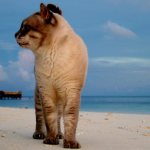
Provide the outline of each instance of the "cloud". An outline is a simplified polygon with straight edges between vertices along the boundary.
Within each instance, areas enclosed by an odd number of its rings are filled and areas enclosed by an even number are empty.
[[[8,64],[8,66],[4,66],[6,67],[0,65],[0,81],[5,81],[0,84],[1,89],[12,90],[19,90],[23,91],[24,94],[33,92],[34,87],[35,83],[34,72],[34,57],[31,51],[25,50],[20,50],[18,54],[17,59],[16,61],[10,61]]]
[[[13,72],[13,70],[15,70],[16,76],[17,76],[25,81],[28,81],[33,80],[34,74],[33,75],[34,63],[34,57],[31,51],[25,50],[23,50],[19,52],[18,56],[18,60],[16,61],[10,61],[9,64],[9,72]]]
[[[16,44],[5,41],[0,40],[0,49],[2,50],[6,50],[10,51],[11,50],[15,50],[16,48]]]
[[[137,37],[136,33],[135,33],[129,29],[122,26],[114,22],[110,21],[106,22],[103,26],[103,29],[109,34],[122,37],[127,38],[133,38]]]
[[[0,81],[4,81],[7,80],[8,77],[6,71],[5,73],[4,68],[1,64],[0,67]]]
[[[146,95],[150,94],[148,93],[150,85],[150,61],[149,59],[133,57],[96,57],[98,58],[93,58],[89,59],[89,68],[87,84],[88,88],[95,89],[91,92],[93,93],[97,93],[97,95]]]
[[[35,85],[34,70],[34,58],[32,52],[31,52],[27,50],[21,50],[20,52],[19,50],[18,56],[16,61],[10,61],[8,65],[9,66],[4,66],[0,65],[0,88],[4,90],[10,90],[14,91],[19,90],[23,91],[23,94],[28,94],[32,92],[33,95],[34,85]]]
[[[150,60],[148,59],[143,58],[129,57],[96,57],[98,58],[94,58],[90,59],[91,64],[92,64],[100,66],[111,66],[109,67],[114,66],[130,66],[145,67],[150,67]]]

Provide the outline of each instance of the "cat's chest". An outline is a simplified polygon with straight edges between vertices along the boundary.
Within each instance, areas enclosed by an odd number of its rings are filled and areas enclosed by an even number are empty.
[[[46,76],[44,77],[49,78],[52,74],[54,72],[53,69],[54,71],[55,59],[53,57],[47,56],[48,57],[40,58],[36,59],[35,62],[35,75],[38,76]]]
[[[36,77],[40,78],[44,78],[56,80],[59,75],[64,72],[64,71],[67,66],[66,64],[65,66],[65,60],[59,57],[59,58],[53,55],[52,56],[48,56],[43,58],[37,59],[35,61],[35,73]]]

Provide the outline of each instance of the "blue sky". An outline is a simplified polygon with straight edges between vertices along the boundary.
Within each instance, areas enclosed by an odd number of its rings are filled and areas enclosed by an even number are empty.
[[[87,81],[82,95],[113,95],[117,96],[124,95],[128,96],[129,95],[136,96],[150,95],[150,28],[150,23],[149,19],[150,13],[150,0],[78,0],[74,1],[66,0],[50,0],[43,0],[44,3],[56,3],[62,10],[64,16],[72,26],[77,33],[83,38],[88,47],[89,59],[89,67]],[[40,0],[29,0],[23,1],[15,0],[11,1],[5,0],[1,0],[0,3],[0,90],[22,90],[25,95],[33,95],[34,87],[34,77],[33,68],[34,58],[31,52],[21,48],[17,45],[13,34],[18,30],[22,20],[33,13],[39,11]]]

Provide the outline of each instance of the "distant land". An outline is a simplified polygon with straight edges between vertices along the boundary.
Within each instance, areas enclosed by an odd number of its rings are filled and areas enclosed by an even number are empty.
[[[10,99],[8,98],[13,99],[21,99],[22,97],[22,92],[20,91],[13,92],[11,91],[0,91],[0,99]]]

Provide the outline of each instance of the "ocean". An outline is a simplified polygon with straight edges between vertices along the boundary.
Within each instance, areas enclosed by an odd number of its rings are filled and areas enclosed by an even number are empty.
[[[150,96],[144,97],[140,97],[136,96],[132,97],[126,96],[93,96],[83,96],[81,99],[81,111],[96,112],[108,112],[119,113],[123,113],[142,114],[150,114]],[[35,98],[26,96],[27,97],[24,97],[20,100],[16,100],[8,99],[0,100],[0,107],[4,107],[23,108],[34,108],[34,99]]]

